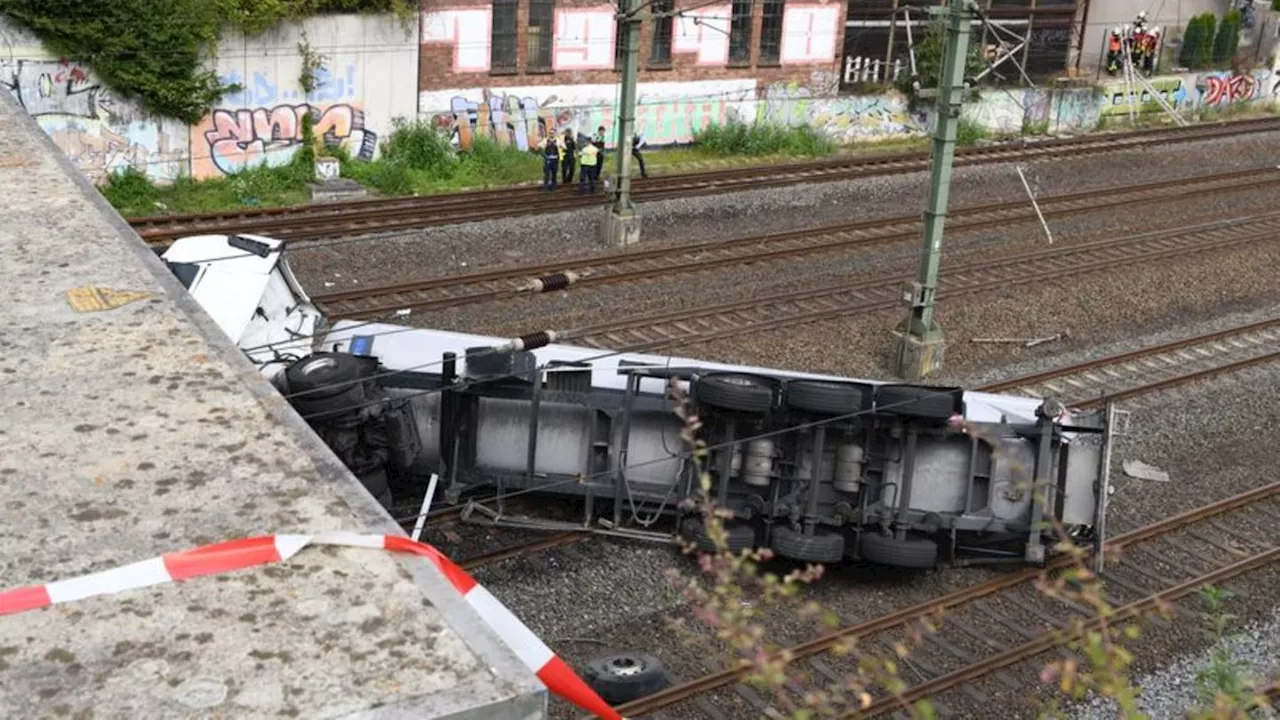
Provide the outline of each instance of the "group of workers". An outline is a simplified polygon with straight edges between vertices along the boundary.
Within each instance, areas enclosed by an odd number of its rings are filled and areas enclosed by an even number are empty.
[[[1153,73],[1159,55],[1161,36],[1161,28],[1157,27],[1148,28],[1146,11],[1139,12],[1133,24],[1114,28],[1109,35],[1107,47],[1107,72],[1113,76],[1123,68],[1126,54],[1134,69],[1148,75]]]
[[[544,161],[543,191],[553,191],[557,186],[557,180],[568,186],[573,182],[576,168],[580,168],[577,193],[595,192],[604,158],[606,127],[599,126],[593,138],[581,137],[581,148],[572,131],[567,129],[561,134],[549,134],[540,145]],[[631,151],[639,166],[642,177],[648,178],[641,149],[645,146],[644,136],[637,134],[633,136]]]

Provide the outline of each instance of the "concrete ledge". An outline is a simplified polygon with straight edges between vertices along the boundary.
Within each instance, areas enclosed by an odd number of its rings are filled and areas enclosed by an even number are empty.
[[[161,262],[65,159],[7,92],[0,96],[0,183],[6,199],[0,213],[0,417],[0,542],[4,543],[0,588],[78,576],[201,544],[255,534],[346,529],[392,534],[401,530],[194,302]],[[427,562],[379,551],[307,550],[287,564],[104,597],[0,619],[0,708],[5,716],[231,716],[532,718],[545,716],[546,690]],[[151,297],[102,312],[75,312],[65,292],[83,285],[151,293]]]

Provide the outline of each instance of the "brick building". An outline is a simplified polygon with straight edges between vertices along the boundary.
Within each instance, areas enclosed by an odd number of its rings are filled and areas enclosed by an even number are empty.
[[[419,113],[452,130],[460,145],[467,146],[478,133],[523,148],[536,143],[545,133],[569,128],[589,133],[600,125],[615,128],[621,59],[614,5],[596,0],[452,0],[447,7],[434,0],[422,8]],[[803,93],[808,97],[831,97],[836,93],[845,8],[833,0],[730,0],[718,5],[701,0],[655,0],[649,7],[657,17],[646,17],[641,26],[638,128],[652,144],[687,143],[695,132],[711,122],[755,121],[760,98],[779,93]]]

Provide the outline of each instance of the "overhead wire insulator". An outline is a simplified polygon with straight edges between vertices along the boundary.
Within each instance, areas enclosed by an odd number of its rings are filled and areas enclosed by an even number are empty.
[[[556,291],[565,289],[582,278],[581,274],[571,271],[564,271],[531,279],[519,287],[519,291],[539,293]]]
[[[513,339],[501,346],[494,349],[498,352],[511,352],[538,349],[556,341],[559,337],[558,333],[549,330],[526,334]]]

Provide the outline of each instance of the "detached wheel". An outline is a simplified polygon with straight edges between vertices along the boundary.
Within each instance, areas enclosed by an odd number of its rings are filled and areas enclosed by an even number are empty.
[[[726,540],[729,552],[736,555],[743,550],[754,549],[756,542],[756,534],[754,528],[748,525],[736,524],[726,524],[725,528],[727,536]],[[686,532],[688,539],[695,543],[699,550],[706,553],[713,553],[717,551],[716,546],[706,532],[704,522],[699,519],[686,524]]]
[[[822,381],[791,381],[787,387],[787,406],[800,411],[822,415],[840,416],[855,413],[862,409],[864,405],[863,387],[850,383],[842,383]]]
[[[938,549],[936,542],[927,539],[910,537],[899,539],[873,532],[862,534],[860,544],[860,556],[867,561],[884,565],[909,568],[933,568],[937,563]]]
[[[816,529],[814,535],[808,535],[784,526],[773,529],[771,548],[780,556],[797,561],[829,564],[841,561],[844,557],[845,537],[837,532]]]
[[[896,414],[905,417],[938,420],[948,420],[957,410],[956,396],[957,390],[952,388],[939,388],[903,385],[886,385],[878,388],[876,396],[876,412]]]
[[[350,389],[351,385],[362,379],[362,364],[356,357],[343,353],[316,353],[294,363],[286,369],[285,375],[290,395],[296,395],[308,402],[315,402],[321,399],[341,395]]]
[[[592,689],[611,705],[618,705],[636,700],[663,689],[667,683],[664,669],[660,661],[651,654],[628,653],[598,657],[587,662],[583,678]]]
[[[754,414],[764,414],[772,410],[774,399],[774,384],[770,379],[754,375],[733,373],[710,374],[698,380],[695,389],[695,397],[701,403],[724,410]]]

